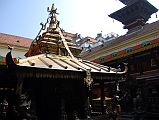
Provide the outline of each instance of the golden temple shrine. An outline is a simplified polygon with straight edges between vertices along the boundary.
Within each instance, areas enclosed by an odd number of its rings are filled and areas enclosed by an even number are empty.
[[[42,27],[34,41],[32,43],[29,50],[26,54],[27,58],[23,59],[17,59],[17,62],[14,62],[12,58],[11,51],[7,54],[6,58],[6,62],[8,67],[9,75],[14,81],[14,85],[11,87],[15,88],[15,92],[16,96],[28,95],[31,102],[30,108],[32,112],[30,116],[36,116],[38,120],[48,120],[52,119],[59,120],[75,120],[75,113],[81,119],[85,119],[88,117],[88,113],[89,105],[92,99],[90,94],[91,92],[91,88],[95,82],[101,85],[101,110],[104,115],[105,110],[103,102],[105,99],[104,89],[103,86],[106,82],[113,81],[117,82],[124,79],[127,68],[124,64],[124,69],[122,72],[120,68],[114,68],[98,64],[88,61],[77,58],[81,50],[76,48],[69,38],[63,35],[64,30],[59,27],[60,22],[57,19],[56,14],[58,14],[56,9],[53,4],[51,9],[48,8],[49,16],[46,23],[44,24],[41,23]]]

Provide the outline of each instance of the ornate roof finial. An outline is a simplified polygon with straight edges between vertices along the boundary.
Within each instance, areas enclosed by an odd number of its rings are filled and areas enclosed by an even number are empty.
[[[54,4],[52,4],[51,10],[48,6],[47,11],[48,11],[50,16],[48,17],[51,19],[50,22],[49,29],[56,29],[59,25],[59,21],[57,19],[56,14],[60,14],[58,13],[57,12],[57,8],[54,7]]]
[[[55,14],[59,14],[57,12],[57,8],[54,7],[54,4],[52,4],[51,11],[49,7],[48,6],[47,10],[50,14],[51,15],[53,16]]]
[[[12,50],[14,47],[13,47],[9,45],[8,44],[8,48],[11,52]]]

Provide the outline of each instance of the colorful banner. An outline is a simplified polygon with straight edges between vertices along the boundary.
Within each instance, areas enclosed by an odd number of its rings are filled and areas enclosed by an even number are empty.
[[[102,63],[117,59],[122,57],[127,56],[131,54],[132,54],[143,51],[149,49],[159,46],[159,38],[158,38],[156,39],[155,39],[147,41],[142,42],[142,43],[135,46],[130,47],[119,51],[118,52],[114,52],[108,55],[104,56],[102,56],[92,61],[100,64]]]
[[[6,60],[6,58],[0,55],[0,64],[5,64],[6,62],[5,58]]]
[[[0,63],[2,61],[3,57],[1,55],[0,58]]]

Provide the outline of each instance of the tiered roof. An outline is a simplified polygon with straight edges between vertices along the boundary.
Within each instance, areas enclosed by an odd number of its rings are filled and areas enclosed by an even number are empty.
[[[58,10],[54,8],[54,4],[51,9],[51,10],[48,9],[49,14],[49,18],[48,18],[46,23],[44,24],[41,23],[42,27],[39,33],[33,42],[30,48],[30,49],[26,55],[27,56],[32,56],[37,55],[43,53],[52,53],[58,55],[71,55],[78,56],[80,54],[81,50],[81,49],[76,48],[76,46],[77,45],[73,44],[72,39],[68,38],[70,37],[66,35],[66,32],[59,27],[59,23],[60,23],[57,19],[56,14],[59,14],[56,11]],[[42,29],[47,31],[41,34]],[[49,28],[48,26],[46,30],[46,26],[48,24],[49,24]],[[67,49],[69,48],[70,50]]]
[[[127,32],[133,31],[137,31],[135,30],[142,28],[140,27],[145,25],[145,24],[151,16],[154,13],[158,11],[158,9],[156,8],[146,0],[122,0],[120,1],[126,4],[126,6],[125,7],[109,15],[110,17],[115,19],[121,22],[125,25],[124,28],[130,30],[130,31]]]

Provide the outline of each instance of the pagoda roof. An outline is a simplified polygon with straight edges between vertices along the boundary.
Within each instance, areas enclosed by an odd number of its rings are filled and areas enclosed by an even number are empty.
[[[17,77],[22,78],[46,78],[65,79],[83,79],[84,77],[84,81],[90,88],[90,83],[91,85],[93,81],[97,81],[98,83],[100,80],[113,81],[119,79],[121,81],[127,71],[128,70],[126,65],[124,64],[123,64],[125,68],[122,72],[121,69],[122,68],[114,68],[98,64],[96,64],[96,63],[84,60],[75,58],[71,58],[70,56],[63,56],[52,54],[42,54],[26,58],[27,59],[21,59],[17,60],[14,62],[10,52],[9,52],[6,57],[6,62],[8,66],[9,69],[13,70],[16,74]]]
[[[75,34],[68,32],[65,31],[63,34],[65,36],[69,37],[74,38],[78,37],[79,34],[75,33],[77,34]]]
[[[12,63],[10,65],[10,67],[28,67],[33,69],[36,68],[46,69],[53,70],[76,71],[82,71],[91,70],[91,72],[98,73],[109,73],[122,74],[126,72],[124,70],[122,73],[119,67],[118,69],[102,65],[98,64],[85,60],[83,60],[79,58],[73,58],[69,56],[64,56],[52,54],[42,54],[34,56],[29,57],[24,59],[17,59],[15,63],[12,59],[11,52],[9,52],[6,58],[8,63]]]
[[[41,54],[42,53],[53,53],[57,55],[68,55],[68,54],[73,57],[76,56],[77,56],[81,53],[82,49],[76,47],[76,44],[74,44],[72,39],[69,37],[73,36],[77,36],[77,34],[73,34],[66,32],[62,29],[61,29],[59,25],[60,25],[60,20],[59,22],[56,15],[58,14],[57,12],[57,8],[54,7],[54,4],[53,4],[51,9],[49,8],[48,7],[49,17],[47,18],[47,22],[45,24],[41,23],[40,25],[42,26],[38,34],[34,40],[33,41],[28,52],[26,54],[27,57]]]
[[[140,0],[118,0],[121,2],[126,5],[128,5],[132,4],[137,1],[142,1]]]
[[[137,0],[135,1],[130,4],[128,4],[128,5],[113,13],[108,16],[112,18],[113,18],[121,22],[125,25],[129,24],[134,21],[134,20],[143,18],[146,21],[150,18],[151,14],[152,14],[158,11],[158,9],[156,8],[146,0]]]

